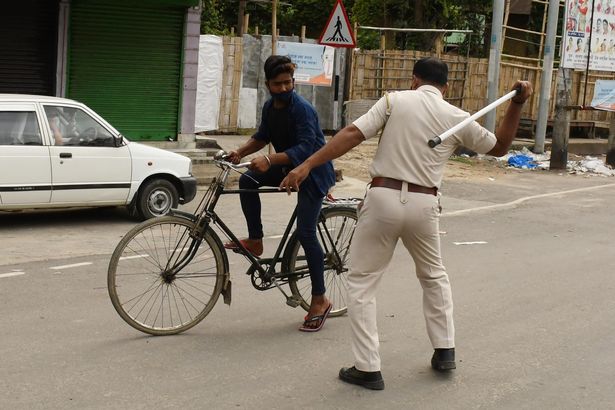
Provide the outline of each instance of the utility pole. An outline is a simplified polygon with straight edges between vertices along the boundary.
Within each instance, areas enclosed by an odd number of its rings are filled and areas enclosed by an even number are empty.
[[[491,35],[491,40],[488,71],[488,88],[487,101],[489,104],[497,99],[499,79],[500,57],[502,45],[502,30],[504,14],[504,0],[493,0],[493,9]],[[485,127],[493,133],[495,129],[496,115],[496,110],[493,110],[485,115]]]
[[[554,58],[554,52],[556,41],[556,35],[559,13],[560,0],[549,0],[548,11],[546,45],[545,44],[539,99],[539,103],[536,129],[535,142],[533,151],[540,154],[544,153],[545,138],[548,119],[549,106]]]
[[[247,0],[240,0],[239,3],[237,22],[237,32],[239,36],[243,36],[244,30],[244,17],[246,6]]]
[[[550,162],[550,169],[566,169],[567,163],[570,116],[570,112],[568,108],[569,104],[569,92],[571,85],[571,80],[572,70],[560,66],[557,77],[557,87],[555,111]]]
[[[611,117],[609,131],[608,144],[606,160],[606,164],[615,167],[615,113],[611,113]]]

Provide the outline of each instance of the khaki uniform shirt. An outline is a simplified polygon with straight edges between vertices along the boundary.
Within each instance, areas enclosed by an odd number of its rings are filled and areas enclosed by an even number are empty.
[[[363,134],[366,139],[376,136],[379,130],[387,123],[380,140],[379,146],[369,171],[372,178],[377,176],[397,179],[426,187],[440,187],[444,165],[458,146],[463,146],[475,152],[484,154],[492,150],[497,141],[495,135],[484,128],[474,121],[432,149],[427,145],[430,139],[439,135],[466,119],[470,114],[446,102],[438,88],[428,85],[424,85],[415,90],[389,93],[390,118],[386,116],[387,102],[384,96],[367,112],[353,123]]]

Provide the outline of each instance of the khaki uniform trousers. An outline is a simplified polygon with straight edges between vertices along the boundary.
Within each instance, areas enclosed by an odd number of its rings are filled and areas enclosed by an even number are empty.
[[[454,348],[453,302],[449,279],[441,260],[440,252],[439,219],[440,214],[438,197],[428,194],[408,192],[406,182],[401,190],[379,187],[369,189],[359,216],[350,251],[350,269],[348,279],[348,311],[351,325],[352,345],[356,368],[363,371],[380,371],[379,342],[376,319],[376,295],[377,287],[391,259],[397,243],[400,238],[415,262],[416,273],[423,290],[423,309],[428,335],[434,348]]]

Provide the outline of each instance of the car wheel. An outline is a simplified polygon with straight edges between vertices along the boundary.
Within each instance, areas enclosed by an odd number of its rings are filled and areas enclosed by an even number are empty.
[[[177,207],[179,198],[177,190],[173,184],[167,180],[163,179],[156,179],[148,182],[141,188],[136,204],[136,209],[140,218],[144,220],[159,216],[166,215],[172,208]]]

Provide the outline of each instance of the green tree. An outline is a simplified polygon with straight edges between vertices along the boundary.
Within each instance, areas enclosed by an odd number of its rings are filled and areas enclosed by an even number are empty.
[[[277,25],[281,35],[300,35],[302,26],[306,25],[306,37],[316,39],[320,36],[336,0],[291,0],[281,0],[278,6]],[[202,0],[203,9],[202,14],[202,34],[228,34],[231,28],[237,25],[239,5],[239,0]],[[272,7],[270,2],[252,1],[248,0],[246,4],[245,13],[250,14],[250,27],[249,32],[254,32],[254,27],[258,25],[260,34],[271,34],[271,21]],[[355,0],[346,0],[344,4],[348,12],[350,12]]]
[[[201,34],[214,34],[216,35],[227,34],[227,26],[220,12],[221,8],[220,6],[226,2],[223,0],[202,0],[201,27]]]
[[[353,11],[353,17],[360,25],[386,27],[409,28],[470,29],[477,31],[473,37],[474,42],[482,42],[483,33],[479,32],[486,22],[485,16],[490,15],[492,0],[355,0]],[[431,33],[400,33],[386,32],[386,41],[389,48],[410,48],[422,50],[431,50],[439,35]],[[379,32],[363,32],[359,31],[359,46],[366,48],[374,48],[379,46]],[[469,38],[466,38],[466,46],[470,46]]]
[[[356,22],[365,26],[409,28],[429,28],[470,29],[476,33],[466,37],[463,53],[469,48],[473,55],[486,55],[489,45],[488,39],[490,34],[492,0],[345,0],[344,4],[352,23]],[[337,0],[281,0],[278,9],[277,24],[281,35],[300,35],[302,25],[306,25],[306,37],[318,39]],[[231,27],[236,26],[238,18],[239,0],[203,0],[203,13],[202,34],[228,34]],[[390,48],[431,50],[438,39],[436,34],[399,33],[387,32],[386,44]],[[250,14],[250,33],[258,25],[260,34],[271,34],[271,2],[247,0],[245,12]],[[358,43],[361,48],[378,48],[380,44],[379,31],[359,30]]]

